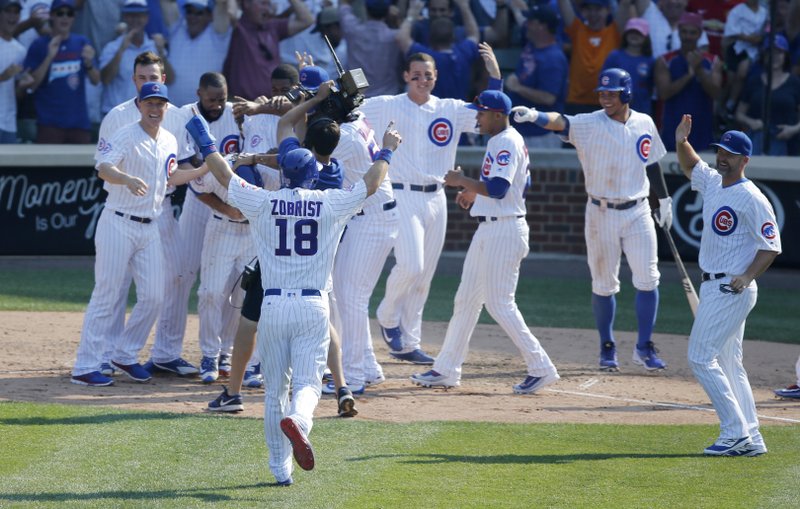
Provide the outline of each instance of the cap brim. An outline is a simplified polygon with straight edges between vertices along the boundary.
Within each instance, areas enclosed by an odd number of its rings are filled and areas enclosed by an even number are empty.
[[[720,143],[712,143],[709,145],[713,146],[717,146],[715,147],[721,148],[732,154],[739,155],[746,155],[741,152],[735,150],[724,144]]]
[[[139,100],[142,101],[147,99],[156,98],[165,100],[165,101],[169,102],[169,98],[163,95],[159,94],[153,94],[148,96],[140,98]]]

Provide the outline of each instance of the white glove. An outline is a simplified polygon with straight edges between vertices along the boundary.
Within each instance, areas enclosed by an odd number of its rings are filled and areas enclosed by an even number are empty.
[[[673,220],[672,199],[671,197],[659,198],[659,207],[658,212],[656,215],[656,221],[659,226],[668,230],[671,229]]]
[[[539,115],[539,111],[534,108],[528,108],[524,106],[514,106],[511,110],[514,114],[514,121],[519,123],[526,122],[530,122],[532,123],[536,121]]]

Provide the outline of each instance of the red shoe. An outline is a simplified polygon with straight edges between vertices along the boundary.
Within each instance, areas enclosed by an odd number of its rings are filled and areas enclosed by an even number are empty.
[[[312,470],[314,467],[314,455],[312,447],[310,443],[296,422],[290,417],[286,417],[280,421],[280,426],[282,431],[290,441],[292,445],[294,458],[300,467],[304,470]]]

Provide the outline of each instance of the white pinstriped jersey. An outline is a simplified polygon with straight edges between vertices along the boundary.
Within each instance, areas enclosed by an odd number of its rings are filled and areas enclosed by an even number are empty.
[[[258,114],[260,115],[245,116],[243,120],[242,129],[243,141],[242,152],[253,153],[264,153],[273,148],[278,148],[277,135],[277,124],[281,117],[271,114]],[[280,174],[278,170],[261,165],[256,165],[264,179],[264,188],[270,190],[277,190],[280,186]],[[273,186],[274,178],[277,178],[277,184]],[[270,182],[268,185],[268,173]]]
[[[219,197],[223,202],[231,204],[228,198],[228,189],[222,186],[212,173],[209,172],[199,178],[192,180],[189,184],[192,190],[197,194],[212,193]],[[264,189],[271,190],[275,190],[279,189],[281,184],[280,173],[273,169],[261,165],[257,165],[257,170],[260,174],[264,185]],[[214,214],[220,214],[217,210]]]
[[[340,124],[340,140],[332,155],[340,164],[344,172],[343,187],[347,188],[362,179],[371,166],[380,149],[380,147],[375,138],[375,133],[362,112],[357,112],[357,120]],[[391,201],[395,197],[388,175],[381,183],[376,193],[366,199],[363,208],[364,212],[378,211],[384,203]]]
[[[166,183],[169,176],[177,167],[177,140],[167,129],[160,128],[156,139],[151,138],[144,130],[138,122],[121,127],[108,141],[97,162],[96,169],[103,163],[110,163],[129,175],[142,179],[149,186],[145,195],[141,197],[133,195],[125,185],[109,185],[107,198],[105,204],[108,208],[125,213],[148,218],[155,218],[160,214],[166,190]]]
[[[223,155],[241,152],[241,138],[240,131],[232,112],[232,103],[227,102],[222,114],[218,119],[212,122],[207,122],[210,128],[210,132],[216,140],[217,150]],[[181,108],[187,120],[193,116],[192,108],[199,111],[198,102],[183,105]],[[196,154],[200,157],[200,152],[193,143]]]
[[[250,220],[258,257],[270,263],[261,263],[263,288],[331,290],[331,274],[335,255],[345,224],[363,203],[366,196],[366,185],[362,180],[351,189],[345,190],[332,189],[324,191],[285,188],[272,192],[250,185],[235,175],[229,185],[230,200]]]
[[[570,123],[568,141],[575,146],[584,174],[586,191],[590,196],[617,201],[627,201],[648,196],[650,187],[645,168],[649,165],[657,162],[667,153],[652,118],[647,115],[631,110],[629,119],[624,123],[611,119],[602,109],[591,113],[567,116]]]
[[[759,250],[782,252],[780,234],[772,206],[763,194],[751,180],[744,179],[730,186],[722,187],[722,176],[702,160],[693,168],[691,183],[693,189],[701,193],[703,197],[703,227],[699,257],[699,264],[702,270],[710,273],[743,274],[754,259]]]
[[[501,199],[492,198],[487,196],[477,195],[470,212],[470,216],[489,216],[500,217],[525,215],[527,211],[525,204],[524,196],[529,179],[529,166],[530,162],[527,148],[522,137],[514,127],[510,127],[490,138],[480,173],[480,179],[485,182],[493,178],[501,178],[509,182],[510,186],[505,196]]]
[[[389,177],[392,182],[425,185],[444,182],[444,175],[453,168],[460,135],[465,132],[476,132],[476,112],[464,107],[468,103],[454,99],[442,99],[432,96],[428,102],[420,106],[415,103],[405,94],[393,96],[380,96],[367,99],[360,108],[372,124],[380,131],[386,128],[390,121],[395,121],[394,127],[403,137],[403,142],[393,156],[393,160],[389,170]]]

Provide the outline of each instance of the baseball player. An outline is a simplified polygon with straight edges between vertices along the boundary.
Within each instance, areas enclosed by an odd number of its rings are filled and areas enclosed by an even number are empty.
[[[691,181],[692,189],[699,192],[703,199],[703,226],[698,264],[703,272],[699,305],[689,338],[688,359],[693,372],[710,399],[720,420],[720,436],[703,454],[717,456],[756,456],[768,452],[760,431],[753,395],[742,361],[742,344],[746,318],[756,303],[758,290],[755,279],[767,270],[781,250],[780,234],[772,206],[762,193],[744,174],[752,149],[751,140],[741,131],[726,131],[717,144],[716,170],[711,169],[696,153],[688,140],[692,125],[691,115],[684,115],[675,132],[678,159],[683,172]]]
[[[198,372],[197,368],[181,357],[183,336],[167,336],[162,332],[172,328],[177,319],[174,310],[179,295],[173,282],[180,270],[180,238],[178,225],[170,200],[156,219],[164,255],[165,282],[164,291],[164,301],[157,325],[155,340],[151,350],[151,358],[144,367],[152,372],[156,363],[161,371],[170,372],[180,375],[192,375]],[[108,112],[101,122],[98,142],[95,153],[95,160],[99,161],[107,147],[111,136],[122,127],[138,121],[141,115],[138,106],[138,98],[134,97],[118,105]],[[193,154],[193,145],[185,131],[186,118],[178,108],[168,102],[167,112],[161,125],[178,140],[179,150],[177,156],[179,166],[189,167],[187,163]],[[125,283],[120,286],[118,300],[114,307],[116,314],[111,334],[107,342],[101,372],[108,377],[116,372],[110,362],[115,339],[120,337],[124,328],[125,315],[131,279],[130,269]],[[145,82],[165,82],[164,63],[158,55],[148,51],[138,55],[135,60],[132,78],[138,92]],[[169,197],[175,190],[175,186],[168,186],[166,193]],[[111,185],[105,181],[104,189],[109,190]]]
[[[450,321],[442,348],[431,371],[410,376],[412,382],[428,387],[451,387],[460,385],[461,367],[466,358],[469,342],[483,306],[504,330],[520,351],[527,364],[528,376],[520,383],[513,386],[513,392],[520,394],[531,394],[560,379],[555,367],[535,336],[530,331],[517,307],[514,297],[518,281],[520,262],[529,252],[529,229],[526,220],[525,194],[530,183],[529,157],[523,138],[509,123],[511,100],[504,92],[489,90],[482,92],[468,108],[478,111],[477,124],[481,134],[490,136],[479,180],[464,176],[460,168],[449,171],[445,177],[445,185],[463,188],[457,196],[457,203],[465,209],[471,208],[470,215],[480,222],[465,258],[461,282],[455,298],[453,316]]]
[[[592,278],[592,306],[600,338],[600,370],[617,371],[619,367],[613,330],[616,306],[615,294],[620,290],[618,276],[621,254],[624,253],[633,275],[633,285],[636,289],[635,305],[638,324],[638,337],[632,361],[648,370],[666,369],[666,363],[657,356],[657,351],[651,339],[659,300],[658,287],[660,275],[657,266],[657,244],[654,223],[647,200],[651,187],[656,193],[660,206],[657,213],[658,224],[670,228],[672,221],[672,201],[668,194],[659,162],[665,154],[663,143],[651,118],[630,108],[629,104],[632,98],[632,79],[625,70],[610,67],[600,73],[597,88],[601,110],[574,116],[541,112],[521,106],[513,107],[516,122],[532,122],[546,129],[561,132],[564,139],[575,146],[583,170],[588,197],[585,216],[585,232],[588,261]]]
[[[107,140],[96,165],[99,177],[108,184],[108,196],[98,222],[96,236],[95,286],[86,312],[71,381],[78,385],[105,386],[113,384],[113,379],[99,372],[106,342],[112,338],[115,344],[111,359],[112,365],[126,373],[133,381],[146,382],[152,375],[138,363],[137,358],[161,309],[164,289],[164,258],[159,231],[155,223],[161,211],[167,185],[178,185],[202,175],[204,170],[179,171],[177,167],[178,144],[174,136],[161,126],[168,104],[167,87],[161,83],[147,82],[141,86],[138,97],[140,120],[122,127]],[[137,301],[119,339],[111,334],[119,310],[113,307],[119,304],[119,288],[124,285],[128,268],[132,270],[137,292]]]
[[[356,212],[367,196],[373,194],[385,176],[392,153],[401,140],[397,131],[388,130],[384,136],[384,148],[363,180],[349,190],[309,190],[318,176],[317,162],[308,149],[278,150],[285,188],[272,192],[251,186],[232,174],[227,164],[216,152],[214,141],[201,117],[194,116],[186,126],[202,150],[208,165],[221,184],[228,187],[231,200],[253,224],[259,258],[265,262],[262,268],[262,283],[265,295],[258,330],[258,346],[267,379],[265,410],[265,432],[271,470],[279,485],[292,485],[290,446],[296,461],[305,470],[313,469],[315,461],[312,447],[307,437],[312,427],[313,412],[319,399],[321,380],[329,338],[329,319],[327,293],[330,289],[332,267],[336,249],[346,221]],[[326,82],[316,97],[298,107],[313,107],[328,96],[332,82]],[[289,377],[292,381],[292,400],[289,404]],[[280,148],[294,139],[289,137]]]
[[[778,389],[774,391],[777,396],[784,398],[796,399],[800,399],[800,358],[799,356],[795,367],[796,371],[796,375],[797,383],[790,385],[783,389]]]
[[[390,172],[390,177],[397,201],[399,220],[397,239],[393,247],[396,262],[387,281],[385,295],[377,311],[377,317],[392,357],[418,364],[433,364],[433,358],[420,349],[422,314],[436,266],[443,247],[447,220],[446,199],[442,185],[446,172],[453,167],[459,138],[463,132],[475,132],[475,112],[464,108],[465,102],[455,99],[440,99],[431,95],[437,76],[434,59],[429,55],[417,52],[407,58],[403,75],[408,92],[394,96],[380,96],[367,99],[360,109],[374,125],[386,125],[389,120],[396,119],[398,131],[406,133],[406,142]],[[489,44],[481,43],[480,53],[491,78],[489,88],[501,88],[500,72],[493,52]]]

